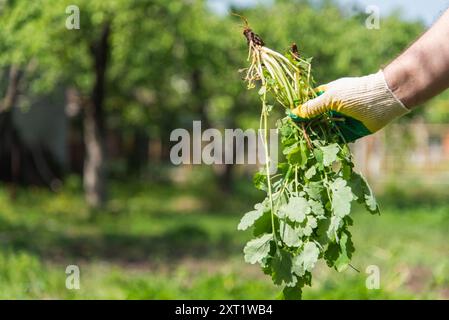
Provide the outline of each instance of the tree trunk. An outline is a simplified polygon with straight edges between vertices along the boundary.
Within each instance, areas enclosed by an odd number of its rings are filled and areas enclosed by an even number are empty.
[[[233,161],[229,164],[223,164],[224,168],[222,169],[221,173],[218,177],[219,181],[219,185],[222,191],[229,194],[233,191],[234,170],[237,157],[236,153],[237,151],[237,140],[233,138],[232,145],[232,150],[225,150],[225,152],[232,152],[233,156]],[[236,124],[234,111],[232,109],[229,115],[229,119],[227,123],[228,128],[236,129]]]
[[[136,128],[134,132],[131,150],[128,155],[128,159],[127,164],[128,168],[127,169],[129,174],[136,174],[140,175],[143,171],[148,163],[149,157],[149,138],[147,133],[142,129]]]
[[[219,184],[221,191],[227,194],[231,193],[233,190],[233,178],[234,164],[223,164],[224,168],[223,171],[219,177]]]
[[[195,98],[194,101],[198,110],[200,117],[202,130],[205,130],[211,128],[211,122],[207,113],[206,106],[206,98],[208,98],[204,95],[203,80],[202,73],[200,69],[194,69],[191,75],[192,89],[192,93]],[[218,171],[220,172],[216,177],[219,186],[221,190],[225,193],[231,193],[233,189],[233,176],[235,158],[233,164],[224,164],[222,170]],[[231,128],[235,123],[233,119],[232,119]],[[233,143],[234,147],[234,159],[235,157],[235,146]]]
[[[22,76],[22,72],[18,66],[12,65],[9,71],[7,91],[4,98],[0,104],[0,159],[2,159],[10,153],[9,159],[10,167],[10,177],[11,181],[10,196],[13,200],[16,196],[16,189],[19,178],[20,170],[20,160],[19,139],[13,123],[13,108],[17,102],[17,100],[19,93],[19,86]]]
[[[19,84],[22,76],[22,72],[17,65],[12,65],[10,68],[8,80],[8,85],[5,97],[4,98],[0,105],[0,113],[6,112],[11,110],[16,103],[19,92]]]
[[[93,208],[98,208],[104,205],[106,201],[106,178],[105,165],[106,161],[105,140],[105,129],[103,105],[105,93],[105,80],[109,48],[110,25],[106,24],[103,29],[100,39],[94,43],[92,43],[90,47],[94,62],[95,74],[95,82],[92,90],[90,99],[84,103],[84,139],[86,155],[84,167],[84,187],[86,200],[89,206]]]
[[[199,113],[201,122],[201,126],[203,130],[210,128],[211,124],[209,118],[207,114],[206,105],[206,98],[204,94],[205,89],[203,87],[203,80],[202,73],[200,69],[194,69],[191,75],[192,94],[194,97],[194,108],[198,108]]]

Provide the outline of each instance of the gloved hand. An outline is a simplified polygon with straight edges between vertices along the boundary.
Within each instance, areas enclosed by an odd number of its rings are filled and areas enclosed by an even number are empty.
[[[409,112],[409,111],[402,102],[398,100],[388,86],[382,71],[363,77],[343,78],[317,88],[318,97],[303,104],[292,110],[290,116],[295,120],[299,121],[316,117],[326,112],[330,112],[334,117],[342,117],[345,121],[336,121],[335,123],[339,128],[348,143],[357,139],[375,132],[387,125],[391,121]]]

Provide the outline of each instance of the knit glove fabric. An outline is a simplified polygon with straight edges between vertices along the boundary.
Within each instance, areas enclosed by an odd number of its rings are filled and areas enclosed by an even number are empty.
[[[350,142],[367,135],[374,133],[385,126],[394,119],[404,115],[410,111],[394,94],[389,88],[382,71],[378,72],[364,77],[344,78],[334,81],[326,85],[321,86],[316,89],[319,95],[317,98],[310,100],[303,104],[292,110],[290,115],[294,120],[302,121],[316,117],[329,111],[333,117],[342,117],[344,121],[335,121],[346,140]]]

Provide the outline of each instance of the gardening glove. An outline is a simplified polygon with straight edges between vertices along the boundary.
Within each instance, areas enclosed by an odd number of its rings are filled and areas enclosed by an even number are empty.
[[[404,115],[410,111],[401,101],[397,99],[388,86],[382,70],[377,73],[362,77],[344,78],[334,81],[326,85],[321,86],[316,89],[319,96],[299,106],[291,111],[290,116],[295,120],[302,121],[316,117],[329,111],[332,117],[343,118],[344,121],[334,121],[335,125],[339,128],[346,141],[351,142],[377,131],[385,126],[394,119]]]

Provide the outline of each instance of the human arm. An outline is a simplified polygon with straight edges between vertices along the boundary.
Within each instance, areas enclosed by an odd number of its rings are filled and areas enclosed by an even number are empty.
[[[447,10],[437,22],[412,45],[402,54],[391,63],[384,70],[384,74],[388,85],[398,99],[406,106],[411,109],[426,101],[440,93],[449,87],[449,10]]]
[[[338,125],[344,130],[349,129],[346,135],[348,140],[352,141],[379,130],[393,120],[405,114],[417,106],[449,87],[449,9],[435,24],[387,67],[375,74],[354,78],[342,78],[318,88],[322,93],[319,97],[309,101],[291,111],[296,117],[304,119],[312,118],[329,111],[346,118],[346,122]]]

